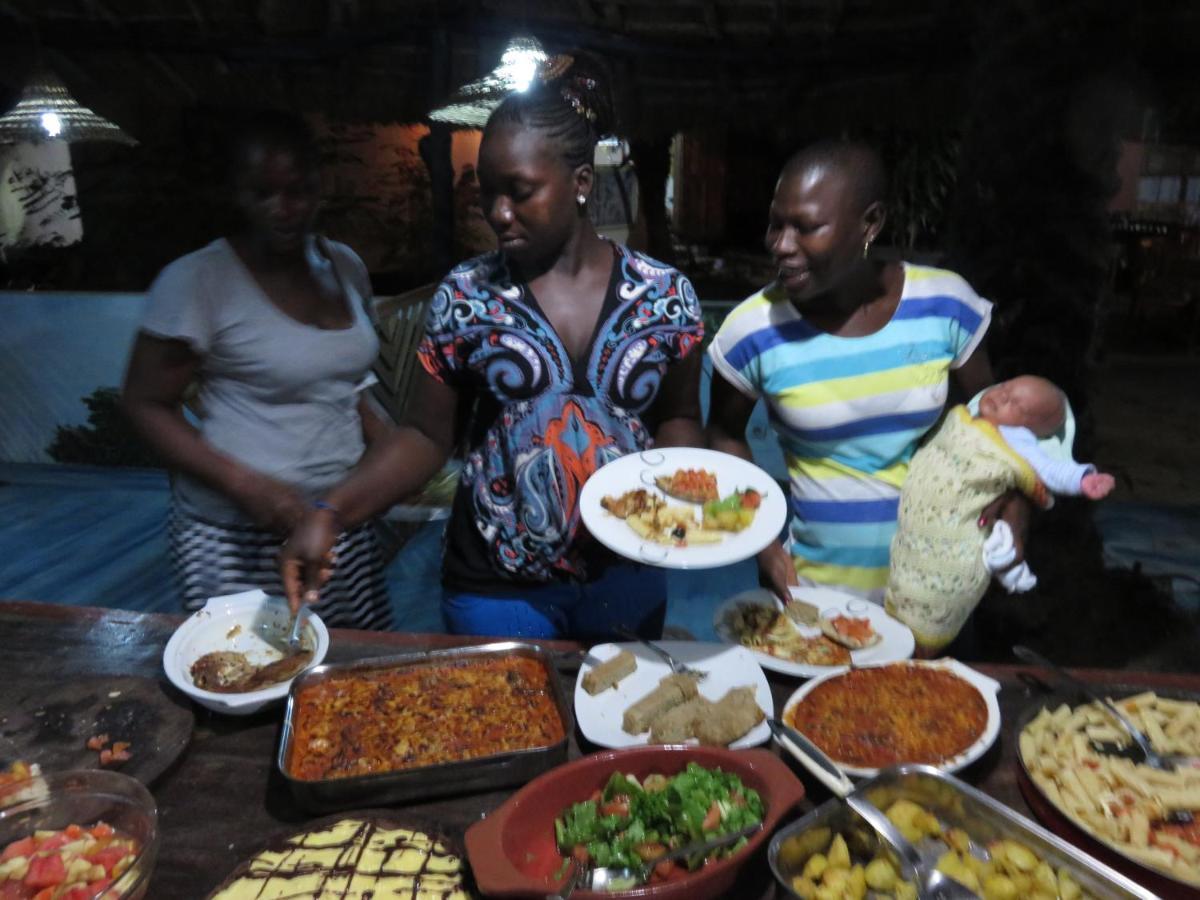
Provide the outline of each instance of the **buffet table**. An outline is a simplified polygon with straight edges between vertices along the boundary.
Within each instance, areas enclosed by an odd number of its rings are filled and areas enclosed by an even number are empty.
[[[241,861],[261,848],[266,839],[288,833],[315,817],[296,806],[275,764],[282,715],[279,707],[244,718],[220,716],[195,706],[195,727],[189,746],[151,787],[158,803],[161,846],[148,897],[202,898]],[[24,602],[0,602],[0,696],[13,697],[23,684],[114,676],[162,677],[161,657],[166,641],[183,617]],[[1014,729],[1019,714],[1038,687],[1029,667],[981,665],[977,669],[1001,681],[1002,731],[995,748],[959,776],[1023,814],[1031,815],[1018,789]],[[499,805],[510,792],[500,791],[414,804],[388,812],[391,818],[415,827],[441,832],[456,841],[468,825]],[[332,630],[329,662],[481,643],[489,639],[430,635]],[[1093,682],[1200,691],[1200,675],[1083,670],[1078,673]],[[561,676],[573,683],[583,647],[570,642],[539,642],[556,653]],[[773,892],[765,861],[746,885],[742,896],[769,896]],[[800,682],[768,673],[777,711]],[[794,762],[813,800],[820,803],[828,794]],[[571,759],[596,749],[573,735],[570,744]],[[6,700],[0,699],[0,717],[7,713]]]

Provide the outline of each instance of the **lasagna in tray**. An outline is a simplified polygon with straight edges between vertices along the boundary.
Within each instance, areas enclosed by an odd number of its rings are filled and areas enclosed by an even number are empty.
[[[564,726],[549,685],[550,674],[539,660],[521,657],[508,657],[360,673],[332,678],[303,687],[296,696],[292,739],[288,760],[288,775],[307,781],[354,777],[437,765],[552,745],[564,739]]]
[[[967,751],[984,733],[988,719],[987,703],[978,689],[964,679],[942,668],[902,663],[884,666],[854,669],[819,684],[784,714],[787,722],[809,738],[838,763],[865,768],[878,768],[901,763],[941,764]]]

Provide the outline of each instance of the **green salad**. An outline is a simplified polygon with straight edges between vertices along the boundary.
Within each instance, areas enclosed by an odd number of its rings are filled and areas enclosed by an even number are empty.
[[[685,770],[674,776],[648,775],[642,785],[632,776],[614,772],[603,791],[598,791],[588,800],[571,805],[554,823],[559,851],[589,867],[637,866],[684,844],[716,837],[762,821],[764,808],[759,793],[745,786],[737,775],[689,763]],[[744,839],[709,853],[710,857],[736,854],[748,841]],[[687,869],[697,868],[705,860],[702,856],[684,861]],[[665,878],[674,862],[655,874]]]

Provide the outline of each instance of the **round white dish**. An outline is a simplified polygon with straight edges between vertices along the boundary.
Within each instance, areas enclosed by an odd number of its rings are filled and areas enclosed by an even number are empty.
[[[633,642],[599,644],[588,651],[577,677],[574,696],[576,722],[587,739],[598,746],[613,748],[647,745],[650,734],[632,735],[623,730],[622,723],[625,710],[658,686],[659,680],[672,673],[668,664],[643,645]],[[684,664],[708,673],[698,686],[699,694],[716,702],[731,688],[754,685],[757,704],[769,718],[773,714],[773,701],[770,688],[764,672],[746,648],[694,641],[655,641],[658,645]],[[624,649],[635,655],[637,668],[616,685],[595,695],[589,695],[582,685],[583,676],[597,665],[617,655]],[[741,738],[729,745],[731,749],[749,748],[764,743],[771,735],[765,719]]]
[[[622,556],[645,564],[678,569],[702,569],[732,564],[752,557],[780,535],[787,518],[787,500],[776,481],[765,471],[751,463],[729,454],[697,448],[673,447],[632,453],[603,466],[588,479],[580,494],[580,513],[585,526],[601,543]],[[752,524],[741,532],[730,532],[718,543],[678,547],[662,545],[644,540],[623,520],[605,511],[600,503],[605,495],[617,496],[642,487],[662,496],[672,505],[689,506],[695,509],[699,518],[702,504],[692,504],[668,496],[655,486],[654,477],[689,468],[708,470],[716,475],[720,497],[725,497],[737,490],[753,488],[762,494],[762,501]]]
[[[168,641],[163,656],[164,670],[171,683],[199,704],[217,712],[234,715],[250,715],[267,704],[285,698],[291,685],[291,679],[254,691],[239,693],[220,693],[199,689],[193,682],[190,670],[193,663],[207,653],[221,650],[245,653],[251,664],[262,666],[280,658],[290,629],[290,613],[285,599],[269,597],[261,590],[210,598],[204,607],[193,614],[179,626]],[[310,610],[303,613],[308,619],[302,630],[302,642],[313,649],[313,657],[306,669],[321,663],[327,654],[329,643],[327,628],[316,613]]]
[[[944,669],[960,677],[974,687],[984,700],[987,712],[987,719],[984,730],[977,740],[957,756],[931,766],[944,772],[953,773],[966,767],[981,757],[992,745],[999,734],[1001,719],[997,696],[1000,689],[999,682],[953,659],[909,660],[858,666],[854,668],[873,668],[892,665],[901,665]],[[811,679],[795,691],[784,703],[780,718],[785,722],[789,722],[789,711],[819,685],[844,674],[844,670],[839,670]],[[881,770],[850,765],[834,760],[849,775],[862,778],[874,777]]]
[[[827,588],[801,587],[792,589],[792,596],[816,607],[820,613],[835,612],[859,618],[866,617],[882,639],[875,645],[850,652],[852,666],[859,666],[904,660],[911,657],[915,648],[915,640],[911,631],[906,625],[888,614],[883,607],[863,600],[855,595]],[[782,603],[770,592],[764,589],[755,589],[734,596],[723,602],[714,613],[714,630],[722,640],[741,646],[736,637],[725,624],[726,617],[740,604],[752,604],[782,610]],[[764,668],[801,678],[811,678],[847,670],[848,666],[825,666],[789,661],[764,652],[747,648]],[[818,626],[804,626],[792,622],[798,633],[808,638],[822,633]]]

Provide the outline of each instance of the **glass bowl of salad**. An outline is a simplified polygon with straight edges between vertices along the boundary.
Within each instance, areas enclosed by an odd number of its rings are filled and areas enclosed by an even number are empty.
[[[133,900],[144,896],[155,861],[159,842],[156,805],[150,792],[137,780],[117,772],[97,770],[80,770],[34,776],[22,790],[0,796],[0,900]]]
[[[534,779],[466,833],[466,851],[478,888],[487,896],[527,896],[558,891],[570,874],[572,858],[581,866],[616,866],[654,858],[663,851],[734,831],[757,820],[763,827],[747,838],[704,859],[694,859],[651,874],[648,882],[623,891],[598,893],[576,889],[572,898],[618,897],[697,900],[732,895],[742,867],[767,840],[780,819],[804,797],[803,786],[782,759],[764,750],[733,750],[695,746],[648,746],[605,751],[571,761]]]

